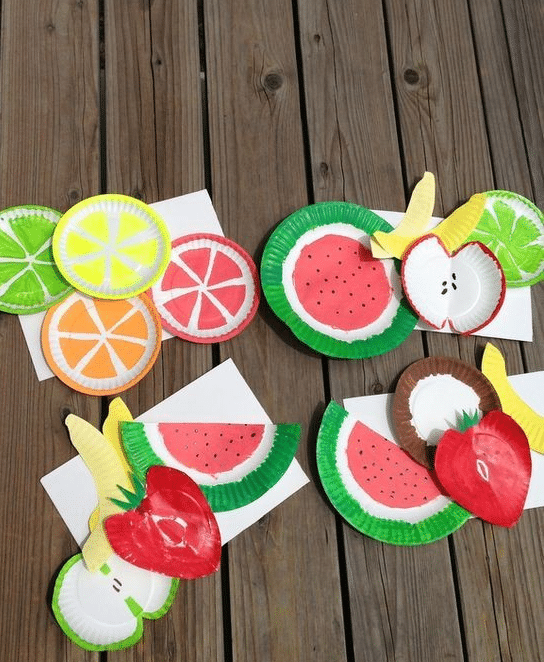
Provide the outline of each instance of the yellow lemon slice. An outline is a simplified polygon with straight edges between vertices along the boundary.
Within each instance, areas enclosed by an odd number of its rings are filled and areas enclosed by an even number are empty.
[[[107,299],[123,299],[142,293],[155,283],[165,270],[170,258],[170,237],[164,221],[153,209],[141,201],[130,197],[116,194],[109,194],[89,198],[77,204],[62,216],[53,235],[53,253],[60,272],[70,284],[87,295]]]
[[[132,491],[133,487],[131,480],[122,463],[116,450],[104,436],[88,422],[70,413],[65,422],[69,431],[72,443],[81,456],[92,475],[94,480],[98,498],[98,519],[82,549],[83,558],[90,572],[96,572],[110,556],[113,552],[107,538],[102,522],[111,515],[123,510],[110,499],[119,497],[119,486]]]
[[[501,352],[491,343],[487,343],[483,354],[481,370],[494,387],[499,397],[503,411],[514,419],[524,431],[528,439],[531,448],[540,453],[544,453],[544,417],[538,414],[522,400],[510,384],[507,377],[505,360]]]

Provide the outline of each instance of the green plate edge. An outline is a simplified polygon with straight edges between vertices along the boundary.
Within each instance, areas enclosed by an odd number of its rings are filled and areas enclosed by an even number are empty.
[[[143,618],[156,620],[163,616],[170,608],[176,596],[179,586],[179,579],[172,578],[172,583],[170,591],[165,601],[160,609],[154,612],[143,612],[135,617],[137,621],[137,625],[134,633],[122,641],[104,645],[93,644],[81,638],[70,626],[65,619],[58,602],[60,591],[64,578],[71,567],[77,563],[82,558],[82,554],[78,553],[72,557],[63,565],[55,582],[54,591],[52,601],[52,608],[56,619],[66,636],[72,641],[85,650],[92,651],[120,650],[132,646],[140,640],[143,634]]]
[[[418,319],[404,296],[390,326],[381,333],[365,339],[348,342],[333,338],[314,329],[301,319],[291,306],[286,296],[282,283],[282,271],[284,261],[298,239],[306,232],[319,226],[342,222],[349,224],[370,235],[379,230],[387,233],[393,229],[385,220],[370,210],[354,203],[333,201],[318,203],[299,209],[284,220],[272,233],[264,249],[261,264],[261,282],[264,294],[271,308],[278,317],[285,322],[298,339],[316,351],[334,358],[350,358],[355,359],[368,358],[383,354],[401,344],[415,328]],[[396,261],[397,271],[400,264]]]
[[[0,302],[0,311],[12,314],[23,315],[32,314],[45,311],[59,303],[71,293],[75,288],[65,280],[55,263],[55,267],[60,281],[64,282],[66,286],[65,290],[57,295],[54,299],[45,304],[27,307],[9,306]],[[28,204],[30,205],[19,205],[6,208],[0,211],[0,214],[20,209],[27,209],[52,212],[58,215],[57,222],[62,216],[62,212],[50,207]]]
[[[469,512],[453,502],[443,510],[415,524],[397,520],[390,520],[377,517],[362,508],[359,502],[350,495],[343,482],[336,463],[336,450],[338,434],[342,424],[348,416],[348,412],[335,402],[331,401],[324,413],[317,440],[317,467],[324,489],[332,504],[344,519],[357,530],[379,541],[395,545],[412,546],[434,542],[448,535],[461,527],[471,516]]]
[[[255,469],[240,480],[212,486],[206,485],[198,485],[215,513],[237,509],[250,503],[261,496],[277,483],[287,470],[291,463],[297,450],[302,427],[298,424],[278,424],[270,450],[264,461]],[[143,423],[131,421],[121,423],[121,432],[122,442],[128,459],[140,479],[144,480],[150,466],[167,464],[154,451],[146,435]]]

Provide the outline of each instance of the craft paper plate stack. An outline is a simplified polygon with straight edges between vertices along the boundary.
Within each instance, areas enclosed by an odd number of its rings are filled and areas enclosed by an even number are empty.
[[[159,353],[161,340],[160,320],[153,304],[144,292],[163,274],[170,257],[170,239],[165,223],[155,211],[143,202],[123,195],[109,194],[86,199],[71,208],[59,221],[54,232],[52,245],[55,262],[61,274],[76,291],[48,311],[42,327],[42,347],[49,366],[60,379],[76,390],[93,395],[106,395],[118,393],[135,384],[150,370]]]

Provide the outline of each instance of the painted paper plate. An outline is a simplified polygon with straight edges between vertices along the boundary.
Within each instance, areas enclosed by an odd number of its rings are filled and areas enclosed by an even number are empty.
[[[485,193],[486,203],[483,214],[476,227],[469,237],[467,241],[479,241],[486,245],[497,257],[503,269],[508,287],[530,286],[544,278],[544,215],[531,201],[518,194],[502,190],[493,190]]]
[[[161,217],[150,207],[139,200],[124,195],[108,194],[88,198],[75,205],[60,220],[53,236],[53,251],[56,262],[63,276],[77,289],[92,297],[108,299],[121,299],[137,295],[145,291],[160,277],[167,265],[170,254],[170,240],[167,228]]]
[[[149,293],[159,311],[163,327],[176,336],[198,343],[212,343],[227,340],[240,333],[253,319],[259,305],[259,287],[257,269],[249,254],[234,242],[219,235],[199,233],[180,237],[173,242],[169,265],[162,277],[151,289]]]
[[[138,476],[143,478],[150,466],[163,464],[183,471],[197,483],[209,502],[213,512],[231,510],[247,505],[261,496],[278,482],[290,465],[297,449],[300,436],[300,426],[295,424],[177,423],[156,423],[122,422],[121,427],[122,439],[126,454]]]
[[[75,292],[47,312],[42,328],[42,348],[49,367],[60,379],[75,390],[92,395],[106,395],[115,394],[127,389],[140,381],[151,368],[157,358],[161,344],[161,332],[160,321],[152,303],[146,295],[115,301],[89,298],[79,292]]]
[[[6,209],[0,212],[0,311],[16,314],[30,314],[46,310],[69,294],[73,288],[61,275],[53,259],[51,246],[53,233],[62,214],[55,210],[40,206],[26,205]]]
[[[331,402],[325,411],[318,435],[317,448],[317,466],[323,486],[332,504],[344,519],[355,528],[365,534],[380,541],[397,545],[415,545],[431,543],[457,530],[471,515],[443,494],[430,471],[417,463],[395,443],[378,434],[334,402]]]
[[[355,204],[342,202],[317,203],[299,210],[280,223],[267,242],[262,259],[261,274],[263,290],[272,309],[291,329],[300,340],[318,352],[337,358],[364,358],[385,353],[402,343],[415,327],[417,318],[403,297],[401,284],[394,260],[373,259],[370,248],[370,237],[376,230],[391,231],[391,226],[371,211]]]
[[[107,563],[103,564],[98,572],[90,572],[86,567],[80,554],[76,554],[64,564],[55,582],[52,606],[55,617],[63,631],[72,641],[84,649],[92,651],[117,650],[131,646],[141,639],[143,632],[143,619],[157,619],[166,613],[174,600],[179,584],[178,580],[137,568],[112,554]]]
[[[466,335],[473,333],[485,326],[497,315],[503,303],[506,289],[504,273],[495,255],[485,246],[479,242],[470,242],[451,254],[440,239],[433,235],[425,235],[413,243],[404,254],[401,272],[404,291],[411,305],[421,319],[434,328],[441,329],[448,325],[452,331]]]
[[[477,413],[479,417],[493,410],[501,410],[500,400],[489,380],[477,369],[468,364],[456,359],[443,357],[428,357],[415,362],[404,371],[399,380],[393,397],[392,410],[392,422],[398,444],[419,463],[430,469],[433,465],[435,447],[444,432],[451,428],[457,428],[460,417],[465,413],[470,414]]]

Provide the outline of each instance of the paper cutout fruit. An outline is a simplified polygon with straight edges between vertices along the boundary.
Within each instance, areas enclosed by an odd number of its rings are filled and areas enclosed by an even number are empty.
[[[201,343],[210,343],[224,341],[240,333],[253,319],[259,305],[259,286],[256,266],[247,252],[234,242],[219,235],[207,234],[194,234],[178,238],[173,242],[170,262],[160,281],[150,290],[150,294],[160,314],[163,327],[173,334],[190,341]]]
[[[122,441],[127,455],[138,476],[143,477],[150,466],[163,464],[184,471],[199,485],[214,512],[232,510],[248,504],[261,496],[278,482],[292,462],[300,437],[300,426],[296,424],[282,424],[182,423],[145,423],[133,422],[121,424]]]
[[[468,239],[482,242],[496,255],[504,271],[508,287],[530,286],[544,278],[544,215],[532,202],[518,194],[501,190],[485,192],[486,204],[482,217]]]
[[[435,447],[445,430],[456,427],[458,417],[463,411],[481,416],[493,410],[500,409],[501,404],[498,396],[488,379],[474,367],[457,359],[442,357],[428,357],[415,362],[406,368],[399,379],[393,398],[392,407],[392,424],[398,444],[419,463],[430,469],[433,465]]]
[[[152,367],[159,353],[161,344],[161,331],[160,322],[152,303],[146,295],[115,301],[92,299],[78,292],[74,292],[62,302],[48,311],[42,326],[42,347],[48,365],[59,378],[75,390],[92,395],[104,395],[115,394],[127,389],[142,379]]]
[[[372,257],[369,247],[370,235],[379,229],[389,231],[392,227],[370,210],[351,203],[328,202],[315,204],[297,211],[282,222],[272,234],[265,247],[261,269],[262,288],[271,307],[301,341],[317,351],[330,356],[342,358],[364,358],[384,353],[401,344],[415,327],[416,319],[403,297],[400,281],[393,260],[380,261]]]
[[[0,214],[0,311],[16,314],[30,314],[45,310],[64,298],[73,288],[61,275],[53,260],[51,245],[53,233],[62,213],[55,210],[44,207],[28,205],[3,210]]]
[[[75,643],[86,650],[95,651],[116,650],[128,647],[138,642],[143,635],[143,619],[157,619],[166,613],[174,600],[179,584],[178,580],[143,570],[127,563],[113,554],[106,564],[102,565],[99,572],[90,573],[86,568],[80,553],[68,560],[62,568],[55,582],[52,606],[55,617],[65,634]]]
[[[118,495],[120,489],[132,489],[133,485],[130,475],[126,470],[125,465],[120,459],[116,451],[104,436],[93,426],[82,418],[69,414],[65,421],[72,443],[82,458],[93,478],[98,498],[98,515],[90,534],[83,546],[82,552],[85,563],[90,572],[96,572],[109,558],[113,551],[107,539],[103,524],[104,519],[113,514],[120,512],[121,508],[110,500]]]
[[[385,439],[332,401],[326,409],[318,434],[317,449],[317,462],[319,474],[325,490],[333,506],[353,527],[371,537],[387,543],[399,545],[413,545],[429,543],[446,536],[460,527],[470,517],[469,513],[441,493],[431,473],[417,463],[392,441]]]
[[[452,252],[464,243],[477,225],[482,215],[486,201],[485,194],[475,194],[463,205],[458,208],[434,228],[429,227],[431,219],[430,212],[425,231],[421,229],[422,223],[418,223],[417,228],[418,232],[411,236],[403,236],[396,232],[389,233],[381,231],[375,232],[373,236],[374,245],[379,244],[380,255],[384,252],[392,257],[403,258],[408,247],[422,235],[428,233],[438,237],[448,251]]]
[[[53,254],[60,271],[69,283],[89,296],[108,299],[123,299],[143,293],[160,277],[167,265],[170,253],[170,239],[167,227],[161,217],[150,207],[141,201],[128,196],[108,194],[88,198],[75,205],[64,214],[58,224],[53,237]]]
[[[475,332],[489,323],[496,315],[500,309],[504,300],[506,284],[503,272],[498,261],[490,250],[478,242],[466,244],[453,254],[449,253],[439,238],[433,235],[425,235],[412,244],[405,253],[401,269],[403,287],[408,300],[421,319],[434,328],[441,330],[447,323],[453,331],[466,335]]]
[[[500,399],[502,410],[516,421],[524,431],[527,436],[530,447],[537,452],[544,453],[544,417],[536,412],[520,398],[509,382],[506,371],[506,366],[504,358],[500,351],[490,343],[487,343],[482,358],[482,372],[489,380],[497,392]]]
[[[380,259],[392,257],[391,253],[383,248],[377,239],[385,238],[384,243],[390,247],[394,245],[413,242],[415,238],[425,233],[430,223],[435,202],[435,176],[429,172],[425,172],[422,178],[415,186],[405,213],[399,225],[388,233],[380,232],[371,238],[371,248],[373,256]],[[398,257],[402,257],[404,249],[398,251]]]
[[[205,576],[216,571],[219,567],[221,552],[221,540],[218,525],[206,499],[194,481],[181,471],[163,466],[152,466],[146,474],[145,495],[137,507],[132,501],[126,504],[131,509],[126,512],[113,515],[105,520],[105,527],[109,542],[118,555],[131,564],[172,577],[191,579]]]
[[[475,515],[493,524],[510,527],[516,523],[522,514],[528,490],[531,473],[531,457],[527,438],[520,426],[508,415],[500,411],[492,411],[482,418],[480,422],[464,431],[451,429],[445,432],[438,445],[435,457],[435,467],[438,478],[446,491],[455,501]]]

